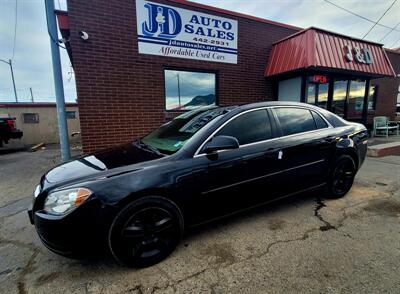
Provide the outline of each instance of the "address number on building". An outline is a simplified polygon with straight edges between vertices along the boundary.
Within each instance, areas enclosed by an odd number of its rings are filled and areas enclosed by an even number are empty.
[[[366,64],[372,64],[373,62],[373,57],[369,49],[365,47],[366,48],[361,48],[357,46],[353,47],[349,45],[345,45],[344,47],[345,53],[345,58],[347,62],[351,62],[355,60],[356,62]]]

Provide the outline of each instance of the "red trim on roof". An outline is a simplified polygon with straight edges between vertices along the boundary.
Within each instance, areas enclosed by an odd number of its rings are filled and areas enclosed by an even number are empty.
[[[278,22],[262,18],[249,15],[229,10],[219,8],[215,7],[190,1],[182,0],[169,0],[169,2],[172,2],[186,5],[216,12],[220,13],[248,19],[255,21],[256,21],[286,28],[296,30],[302,30],[303,28],[291,25]]]
[[[265,76],[267,77],[310,68],[318,70],[331,71],[375,77],[390,76],[394,76],[395,74],[391,64],[381,44],[357,39],[335,33],[317,28],[311,27],[274,43],[265,72]],[[345,45],[352,47],[367,48],[371,53],[373,60],[373,64],[360,63],[356,62],[355,57],[353,61],[349,62],[345,59],[345,53],[344,49]]]
[[[68,12],[66,11],[60,10],[56,10],[53,12],[55,12],[58,22],[58,23],[60,30],[69,30],[69,21]]]
[[[343,34],[328,30],[319,28],[318,27],[310,26],[310,27],[303,29],[293,34],[283,38],[273,43],[274,44],[284,41],[288,39],[296,36],[305,32],[309,30],[314,30],[319,31],[325,33],[327,33],[341,37],[348,38],[353,40],[357,40],[357,41],[369,43],[382,46],[384,44],[368,40],[361,39],[353,37],[348,36]]]
[[[4,102],[0,103],[0,108],[27,108],[25,107],[37,108],[56,107],[56,103],[46,102],[37,102],[33,103],[25,102],[20,103],[10,102]],[[74,102],[70,103],[65,103],[65,106],[68,107],[78,107],[78,103],[72,103]]]
[[[398,48],[392,49],[388,48],[384,48],[385,50],[386,51],[391,53],[400,54],[400,47]]]

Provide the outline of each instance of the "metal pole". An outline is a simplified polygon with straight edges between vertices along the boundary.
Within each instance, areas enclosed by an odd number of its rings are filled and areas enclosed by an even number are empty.
[[[13,60],[9,59],[10,70],[11,72],[12,80],[13,84],[14,92],[16,103],[18,103],[18,99],[17,94],[15,82],[13,70],[12,61]]]
[[[65,104],[61,65],[59,47],[56,40],[58,40],[57,27],[55,15],[54,11],[55,9],[54,4],[54,0],[45,0],[46,15],[47,19],[48,31],[50,35],[50,39],[52,58],[53,71],[55,88],[58,121],[60,142],[61,148],[61,158],[63,162],[64,162],[70,159],[70,154],[68,132]]]
[[[32,87],[30,87],[31,101],[33,103],[34,103],[33,92],[32,91]]]
[[[177,74],[178,89],[178,93],[179,105],[179,109],[181,106],[181,101],[180,86],[180,81],[179,74]]]
[[[10,58],[9,61],[8,61],[1,59],[0,60],[0,61],[5,63],[9,65],[10,67],[11,74],[12,78],[14,93],[16,102],[18,103],[17,93],[16,89],[14,76],[13,71],[12,62]]]

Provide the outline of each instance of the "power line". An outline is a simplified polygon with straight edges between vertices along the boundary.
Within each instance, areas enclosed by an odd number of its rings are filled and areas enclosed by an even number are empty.
[[[400,22],[386,34],[377,42],[380,42],[386,38],[392,31],[393,33],[393,29],[394,31],[397,27],[398,26],[400,25]]]
[[[374,24],[370,29],[362,38],[363,39],[370,33],[379,22],[386,14],[393,6],[397,1],[398,0],[394,0],[393,2],[382,15],[378,20],[378,21],[374,23]]]
[[[16,41],[17,28],[18,22],[18,2],[19,1],[15,0],[15,15],[14,30],[13,47],[11,60],[13,61],[15,53]]]
[[[365,17],[359,14],[353,12],[332,2],[328,0],[323,0],[326,2],[344,11],[367,21],[372,23],[376,23],[375,21]],[[390,29],[392,29],[392,27],[387,26],[383,24],[378,23],[377,25]],[[393,30],[400,32],[400,30],[396,29]]]
[[[400,40],[400,38],[398,39],[390,46],[388,47],[394,47],[394,45],[398,43]]]

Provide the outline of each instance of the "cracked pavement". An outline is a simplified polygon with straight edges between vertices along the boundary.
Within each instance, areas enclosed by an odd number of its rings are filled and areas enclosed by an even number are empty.
[[[59,160],[57,148],[49,148],[34,153],[20,152],[0,155],[0,293],[225,293],[281,293],[296,292],[319,293],[400,293],[400,156],[380,158],[368,158],[357,176],[355,185],[346,197],[336,200],[326,200],[320,192],[308,193],[218,221],[189,231],[173,254],[160,264],[144,269],[131,269],[120,266],[108,256],[85,260],[70,260],[51,253],[41,244],[27,217],[26,208],[31,200],[31,194],[41,175]]]

